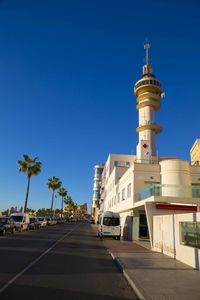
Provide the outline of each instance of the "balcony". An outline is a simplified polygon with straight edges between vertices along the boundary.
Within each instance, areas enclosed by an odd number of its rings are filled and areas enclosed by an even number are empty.
[[[147,78],[143,79],[142,79],[137,82],[136,83],[134,88],[134,92],[137,93],[138,89],[145,86],[150,86],[158,88],[161,92],[162,88],[162,86],[160,82],[161,81],[157,81],[159,80],[153,78],[149,79],[145,79]]]
[[[145,188],[140,192],[136,193],[134,198],[135,202],[144,200],[152,196],[170,197],[185,198],[200,198],[200,186],[190,186],[174,185],[170,185],[154,184],[156,185],[149,186]]]

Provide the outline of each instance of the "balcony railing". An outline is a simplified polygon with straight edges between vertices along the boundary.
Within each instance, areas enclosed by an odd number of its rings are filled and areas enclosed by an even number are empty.
[[[136,193],[134,198],[136,203],[138,201],[144,200],[152,196],[163,196],[170,197],[189,198],[200,198],[200,186],[190,186],[174,185],[170,185],[154,184],[156,185],[149,186],[145,188],[140,192]]]

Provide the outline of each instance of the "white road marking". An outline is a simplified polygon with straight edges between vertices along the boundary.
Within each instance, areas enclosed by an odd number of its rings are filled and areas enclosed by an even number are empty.
[[[58,240],[49,248],[44,252],[37,258],[31,263],[20,272],[16,275],[4,285],[0,288],[0,294],[5,291],[8,287],[20,277],[35,264],[44,256],[49,252],[60,242],[64,239],[78,227],[81,225],[79,224],[69,232],[63,236]]]

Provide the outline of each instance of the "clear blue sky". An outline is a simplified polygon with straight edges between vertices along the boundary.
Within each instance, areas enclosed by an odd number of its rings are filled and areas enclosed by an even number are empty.
[[[196,138],[200,138],[200,96],[199,92],[200,82],[200,2],[196,0],[183,0],[179,1],[165,0],[140,1],[128,0],[69,0],[1,0],[0,5],[0,138],[0,209],[23,205],[26,191],[26,175],[18,172],[17,160],[25,153],[31,156],[38,156],[43,165],[41,175],[32,178],[28,206],[32,208],[50,207],[51,193],[47,187],[47,179],[52,176],[59,177],[75,202],[81,203],[86,202],[90,208],[93,184],[93,166],[106,160],[109,153],[135,153],[138,138],[135,130],[138,120],[135,97],[133,95],[133,85],[140,78],[144,57],[143,43],[147,37],[152,46],[150,52],[150,60],[157,78],[161,80],[166,96],[162,103],[161,111],[156,114],[156,121],[165,129],[157,139],[158,155],[175,155],[183,159],[189,159],[189,151]],[[56,204],[60,206],[59,198]]]

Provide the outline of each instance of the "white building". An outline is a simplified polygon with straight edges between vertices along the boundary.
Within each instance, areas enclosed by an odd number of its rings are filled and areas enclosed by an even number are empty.
[[[200,218],[196,213],[200,204],[200,168],[199,164],[200,156],[200,144],[198,139],[191,150],[192,164],[185,160],[180,160],[175,157],[157,157],[156,143],[155,136],[163,130],[155,121],[155,112],[160,109],[160,102],[163,96],[161,82],[157,79],[153,73],[152,67],[148,61],[148,56],[149,44],[146,44],[146,63],[143,67],[142,77],[135,83],[134,92],[137,98],[137,109],[139,113],[139,122],[137,130],[139,136],[136,155],[110,154],[107,159],[104,166],[101,178],[101,195],[99,203],[100,207],[100,213],[109,210],[120,213],[122,230],[121,234],[124,239],[133,240],[145,239],[150,241],[152,249],[177,257],[177,249],[179,249],[178,259],[198,268],[196,261],[198,251],[195,252],[192,259],[183,259],[184,255],[183,252],[188,253],[194,252],[194,246],[200,249],[200,222],[197,222]],[[181,234],[183,240],[178,240],[180,237],[174,234],[177,230]],[[187,226],[182,224],[184,220],[193,222]],[[187,238],[185,238],[186,230],[191,227],[193,231],[188,232]],[[161,239],[165,230],[165,238]],[[176,220],[172,217],[176,214]],[[193,235],[196,235],[195,240],[195,244]]]
[[[100,200],[100,195],[101,181],[101,177],[103,170],[104,166],[102,165],[95,165],[94,170],[93,190],[92,206],[91,209],[91,218],[97,223],[99,213],[99,209],[100,205],[99,206]]]

